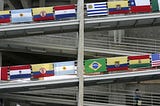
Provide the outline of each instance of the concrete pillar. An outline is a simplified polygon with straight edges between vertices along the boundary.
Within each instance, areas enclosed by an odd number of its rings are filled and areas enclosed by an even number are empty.
[[[0,10],[4,10],[4,0],[0,0]]]

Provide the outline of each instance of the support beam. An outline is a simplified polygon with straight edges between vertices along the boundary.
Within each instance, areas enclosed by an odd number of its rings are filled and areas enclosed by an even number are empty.
[[[39,7],[45,7],[45,0],[39,0]]]
[[[79,84],[79,88],[78,101],[78,105],[76,106],[83,106],[84,102],[83,104],[84,100],[84,81],[83,72],[84,68],[83,64],[84,58],[84,0],[78,0],[78,14],[79,14],[77,18],[79,19],[79,35],[78,50],[78,70]]]
[[[4,0],[0,0],[0,10],[4,10]]]
[[[31,7],[31,0],[21,0],[21,5],[22,3],[23,8],[27,8]]]
[[[23,8],[21,4],[22,3],[20,3],[16,0],[9,0],[12,5],[13,5],[15,9],[22,9]]]
[[[14,5],[9,1],[11,0],[5,0],[6,4],[8,4],[10,10],[14,10],[15,9]]]

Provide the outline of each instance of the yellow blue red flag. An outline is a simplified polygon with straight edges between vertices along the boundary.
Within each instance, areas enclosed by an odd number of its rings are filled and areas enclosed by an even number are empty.
[[[6,10],[7,11],[0,11],[0,23],[10,23],[10,19],[11,15],[10,16],[10,11]]]

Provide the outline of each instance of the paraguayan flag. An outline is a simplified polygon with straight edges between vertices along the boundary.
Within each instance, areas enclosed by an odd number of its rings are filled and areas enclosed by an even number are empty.
[[[90,3],[86,4],[87,10],[87,16],[97,16],[104,15],[108,15],[108,10],[106,4],[107,6],[107,2],[100,2],[96,3]]]
[[[32,20],[32,13],[31,9],[20,9],[18,10],[11,10],[11,22],[13,23],[26,22],[31,22]]]

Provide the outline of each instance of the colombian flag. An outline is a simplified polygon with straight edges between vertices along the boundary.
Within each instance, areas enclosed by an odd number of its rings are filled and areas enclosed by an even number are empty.
[[[150,55],[142,55],[140,56],[128,56],[129,64],[129,68],[137,68],[150,67],[151,66],[150,61]]]
[[[0,23],[10,23],[10,19],[11,15],[10,16],[10,11],[6,10],[8,11],[0,11]]]
[[[53,64],[51,63],[48,63],[44,64],[37,64],[31,65],[33,74],[33,78],[39,78],[43,77],[54,76]]]
[[[128,61],[127,56],[122,56],[124,57],[117,57],[107,58],[107,70],[109,71],[113,71],[124,70],[128,70]]]
[[[110,1],[112,2],[108,2],[108,6],[109,14],[125,14],[129,13],[129,10],[128,1]]]
[[[36,21],[50,20],[54,20],[53,11],[53,7],[45,7],[41,8],[34,8],[32,9],[33,15],[33,20]]]

